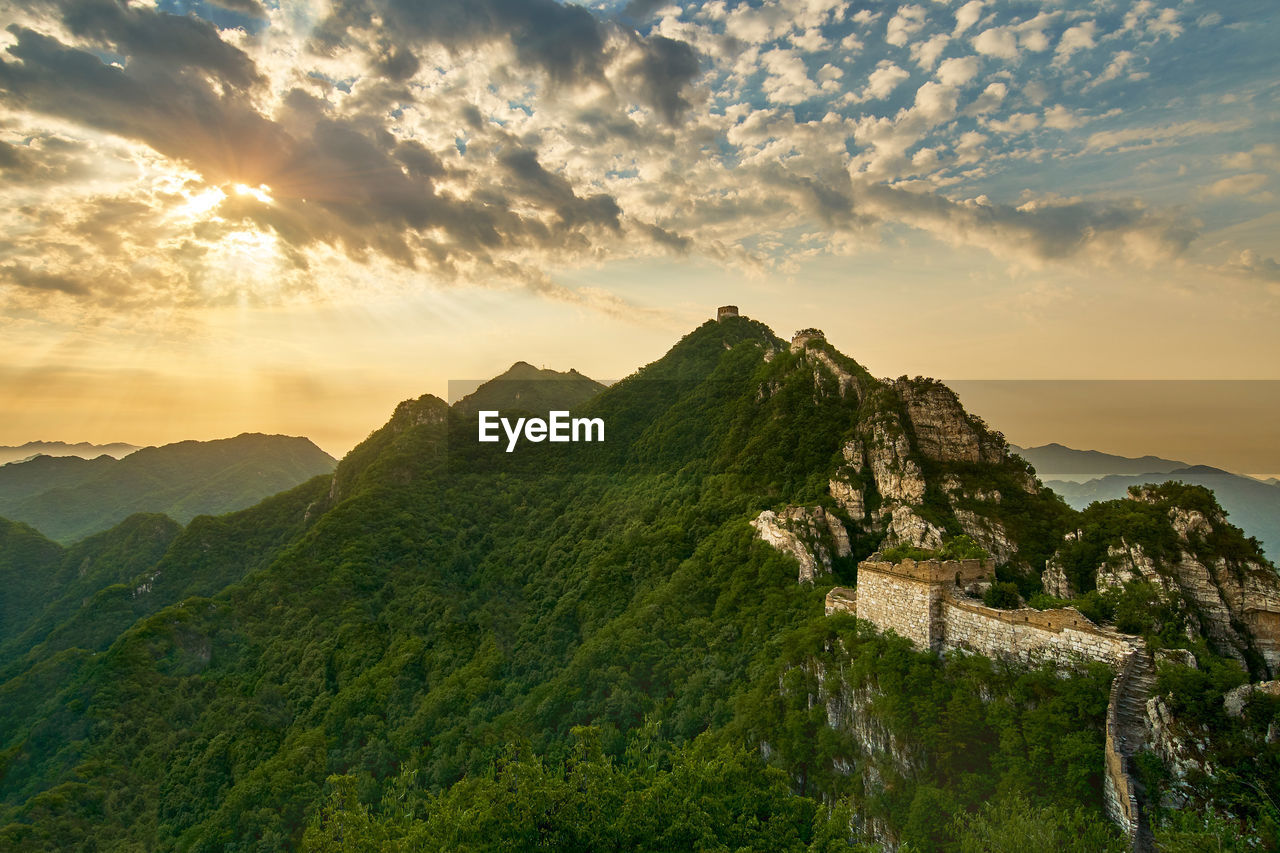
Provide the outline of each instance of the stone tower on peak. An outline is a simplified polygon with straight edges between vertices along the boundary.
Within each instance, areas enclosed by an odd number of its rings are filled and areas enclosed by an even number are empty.
[[[792,339],[790,347],[793,352],[800,352],[804,350],[808,342],[812,340],[825,340],[825,335],[821,330],[814,328],[806,328],[796,332]]]
[[[726,305],[718,307],[716,316],[717,322],[721,322],[728,318],[740,316],[737,305]]]

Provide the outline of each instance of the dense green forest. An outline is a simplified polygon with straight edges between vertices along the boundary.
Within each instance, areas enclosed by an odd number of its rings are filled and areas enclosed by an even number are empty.
[[[567,849],[828,850],[903,844],[904,849],[1111,850],[1125,846],[1102,812],[1104,717],[1112,671],[1099,664],[1064,673],[968,655],[923,652],[848,617],[825,617],[822,597],[834,581],[853,583],[857,561],[879,548],[884,532],[855,522],[832,499],[827,485],[858,425],[905,405],[847,357],[823,350],[854,384],[812,364],[758,323],[736,318],[696,329],[661,360],[573,407],[609,425],[605,443],[501,447],[476,443],[475,416],[430,396],[407,402],[327,475],[230,516],[196,518],[185,527],[144,515],[67,551],[20,523],[0,525],[0,577],[19,597],[4,599],[0,665],[0,848],[18,850],[412,850]],[[921,510],[962,547],[959,521],[936,484],[948,475],[1009,497],[982,503],[1019,543],[1001,572],[1016,589],[1036,590],[1035,572],[1079,518],[1049,491],[1024,487],[1030,471],[1016,456],[995,463],[917,461],[929,485]],[[848,525],[852,553],[835,558],[824,583],[797,584],[796,561],[759,540],[749,522],[763,510],[818,504]],[[1214,698],[1245,675],[1201,644],[1206,668],[1176,690],[1209,725],[1230,727],[1239,746],[1224,767],[1275,798],[1277,779],[1245,746],[1272,721],[1261,699],[1244,719],[1227,721]],[[1218,823],[1193,823],[1172,807],[1163,838],[1175,846],[1266,837],[1267,809],[1234,799]],[[883,500],[865,477],[868,507]],[[1098,524],[1130,524],[1098,512]]]
[[[184,524],[199,515],[214,515],[240,510],[317,475],[332,472],[335,460],[306,438],[246,433],[232,438],[210,441],[183,441],[159,447],[143,448],[119,460],[105,455],[92,459],[44,456],[0,466],[0,517],[29,524],[51,539],[66,545],[113,527],[135,513],[162,513]]]

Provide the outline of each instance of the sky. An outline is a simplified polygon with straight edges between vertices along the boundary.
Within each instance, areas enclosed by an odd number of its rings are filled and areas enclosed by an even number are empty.
[[[783,335],[812,325],[878,376],[927,375],[951,379],[1277,380],[1280,361],[1280,6],[1268,0],[832,2],[828,0],[561,3],[556,0],[160,0],[0,0],[0,418],[0,445],[37,439],[151,444],[256,431],[303,434],[338,455],[383,423],[398,400],[446,390],[449,379],[491,377],[518,360],[614,380],[661,356],[676,340],[730,302]],[[1131,409],[1117,428],[1160,451],[1164,414]],[[1077,436],[1111,452],[1104,423],[1083,434],[1063,420],[1063,444]],[[1043,420],[1036,428],[997,423],[1015,443],[1054,432]],[[1236,469],[1273,470],[1247,458]]]

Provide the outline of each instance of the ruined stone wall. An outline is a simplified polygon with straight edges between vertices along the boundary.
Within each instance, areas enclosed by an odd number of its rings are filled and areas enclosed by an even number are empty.
[[[1067,665],[1086,659],[1118,665],[1135,647],[1133,639],[1095,625],[1074,608],[1002,610],[988,607],[963,595],[955,583],[957,575],[962,582],[983,576],[988,566],[978,561],[904,561],[895,564],[867,561],[860,564],[857,591],[835,590],[828,597],[828,611],[843,610],[909,639],[922,649],[967,649],[989,656],[1013,657],[1028,662],[1047,661]]]
[[[875,624],[881,630],[892,630],[924,649],[933,648],[938,632],[937,605],[941,597],[942,589],[940,585],[921,580],[905,575],[876,571],[865,571],[860,567],[856,601],[856,615]]]
[[[949,589],[940,602],[941,642],[945,648],[966,648],[988,656],[1006,656],[1029,662],[1050,661],[1060,664],[1070,664],[1081,659],[1096,660],[1116,665],[1134,649],[1133,642],[1122,635],[1098,627],[1073,608],[1041,611],[1033,609],[998,610],[964,598]]]

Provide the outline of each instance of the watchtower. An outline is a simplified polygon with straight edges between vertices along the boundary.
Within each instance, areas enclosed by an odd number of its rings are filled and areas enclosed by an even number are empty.
[[[738,317],[739,315],[738,307],[735,304],[718,307],[716,316],[717,322],[721,322],[730,317]]]

